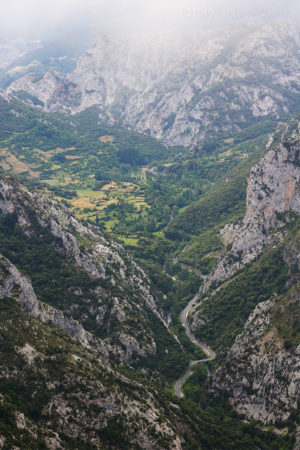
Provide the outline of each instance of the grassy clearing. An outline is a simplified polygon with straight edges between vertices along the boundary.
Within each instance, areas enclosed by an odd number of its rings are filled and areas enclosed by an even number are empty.
[[[127,182],[120,183],[114,182],[105,184],[98,191],[88,187],[84,188],[76,189],[77,197],[72,199],[71,203],[74,213],[78,218],[98,224],[104,227],[107,231],[115,233],[117,238],[123,241],[124,245],[133,246],[138,246],[138,239],[136,235],[128,236],[124,229],[124,235],[122,234],[123,228],[121,232],[116,230],[126,221],[132,222],[137,221],[142,217],[147,217],[147,211],[151,207],[145,200],[145,198],[139,186],[133,183]],[[53,179],[50,184],[54,185]],[[65,178],[65,182],[70,179]],[[72,188],[71,183],[68,187]]]
[[[109,143],[107,142],[112,143],[115,139],[115,137],[111,135],[106,135],[99,137],[99,141],[105,143]]]
[[[10,171],[11,170],[11,166],[7,163],[8,162],[2,161],[0,164],[2,168],[6,171]]]
[[[67,155],[65,156],[67,160],[76,160],[81,159],[84,157],[80,155]]]
[[[77,189],[76,192],[78,197],[81,198],[87,198],[96,199],[101,199],[105,198],[105,195],[103,191],[101,190],[96,191],[92,189],[86,188],[88,189]]]
[[[78,198],[80,199],[75,199],[72,201],[72,205],[74,208],[85,209],[85,208],[94,209],[96,208],[96,205],[93,203],[87,198]]]
[[[1,149],[0,155],[3,159],[0,164],[3,169],[7,171],[11,172],[16,175],[27,173],[31,176],[35,178],[39,177],[40,173],[31,169],[36,169],[36,165],[26,163],[26,162],[20,160],[20,159],[24,159],[24,155],[22,155],[18,158],[7,150],[8,149]]]
[[[119,238],[124,244],[124,245],[128,246],[132,246],[137,247],[138,245],[139,239],[136,237],[126,237],[120,236]]]
[[[105,223],[105,226],[107,231],[111,232],[117,221],[118,220],[109,219],[111,220],[107,220]]]

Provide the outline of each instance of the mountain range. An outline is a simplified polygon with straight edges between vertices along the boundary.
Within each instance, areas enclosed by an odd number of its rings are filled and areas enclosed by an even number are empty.
[[[23,54],[24,48],[11,49],[1,73],[0,114],[0,448],[7,449],[258,449],[299,449],[299,396],[300,350],[299,346],[300,254],[299,225],[300,203],[300,124],[299,113],[300,27],[295,23],[273,23],[249,27],[193,32],[182,34],[166,33],[142,35],[95,35],[95,28],[80,39],[44,45],[37,41]],[[188,368],[192,368],[182,387],[182,399],[174,388]],[[181,322],[181,312],[191,304],[185,323]]]
[[[213,137],[231,134],[263,119],[278,118],[296,112],[299,101],[299,50],[300,30],[296,23],[277,23],[262,26],[193,32],[185,34],[164,33],[149,35],[100,35],[88,49],[76,58],[76,67],[67,74],[51,70],[37,74],[29,69],[27,74],[13,82],[7,88],[7,92],[19,96],[25,101],[32,102],[32,96],[37,98],[40,106],[47,111],[57,111],[73,114],[94,105],[99,106],[99,119],[110,123],[121,122],[139,132],[148,133],[169,145],[191,146]]]

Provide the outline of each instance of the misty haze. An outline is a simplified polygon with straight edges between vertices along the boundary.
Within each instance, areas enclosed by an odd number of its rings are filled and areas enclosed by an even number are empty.
[[[0,449],[139,449],[160,450],[299,449],[300,309],[300,8],[297,1],[258,1],[106,0],[12,0],[1,6],[0,65]]]

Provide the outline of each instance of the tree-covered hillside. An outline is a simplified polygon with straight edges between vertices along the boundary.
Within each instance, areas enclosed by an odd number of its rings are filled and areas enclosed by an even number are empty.
[[[229,136],[211,139],[191,148],[168,148],[153,138],[113,125],[99,124],[99,110],[94,107],[71,117],[46,113],[12,100],[1,98],[0,163],[3,173],[13,175],[28,187],[22,187],[16,179],[1,178],[0,252],[24,275],[28,277],[42,313],[34,319],[26,315],[35,308],[21,308],[12,300],[2,299],[3,319],[25,330],[20,335],[12,326],[10,330],[3,324],[3,336],[10,350],[4,353],[3,373],[15,365],[19,372],[9,374],[1,386],[4,393],[1,428],[7,447],[23,442],[34,448],[44,445],[46,437],[56,439],[66,448],[98,448],[115,448],[143,448],[142,439],[150,440],[158,448],[170,448],[177,435],[182,448],[283,448],[292,448],[294,428],[289,435],[276,436],[271,432],[264,432],[258,422],[243,423],[223,403],[219,405],[208,391],[210,379],[198,368],[185,387],[186,401],[174,399],[173,384],[187,368],[189,360],[203,358],[203,354],[188,338],[180,320],[180,312],[208,280],[221,256],[231,249],[221,238],[220,231],[226,223],[240,224],[245,212],[246,188],[250,170],[267,152],[266,144],[276,147],[287,124],[281,121],[264,121]],[[217,350],[219,359],[208,366],[213,374],[256,306],[274,295],[286,295],[296,269],[287,267],[283,259],[285,246],[269,247],[265,253],[216,290],[213,284],[205,300],[196,310],[200,322],[194,321],[195,330],[203,318],[206,323],[195,331],[196,335]],[[148,395],[160,411],[152,423],[142,405]],[[285,325],[281,335],[285,346],[295,350],[297,334],[288,333]],[[139,404],[136,420],[130,416],[127,422],[125,403]],[[91,394],[96,385],[107,396],[116,396],[97,403]],[[298,222],[291,222],[284,232],[293,239]],[[111,369],[114,382],[106,385],[102,380],[108,377],[106,363]],[[134,395],[133,380],[144,385],[143,392]],[[23,413],[27,424],[23,429],[17,426]],[[163,423],[176,424],[162,433]],[[94,346],[102,351],[99,357],[90,348]],[[67,417],[68,408],[77,413]],[[39,434],[32,434],[29,429],[40,430]],[[70,427],[76,430],[75,436],[69,433]],[[120,438],[116,425],[124,432]],[[47,395],[43,401],[40,394],[45,391]],[[24,374],[20,388],[19,374]],[[49,407],[55,397],[55,408]],[[36,400],[29,397],[36,391]],[[118,404],[122,412],[117,415]],[[18,285],[14,292],[20,294]]]

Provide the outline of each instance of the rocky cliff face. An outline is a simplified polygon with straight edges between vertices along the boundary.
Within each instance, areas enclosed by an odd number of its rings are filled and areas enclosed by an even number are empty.
[[[214,393],[225,397],[233,408],[244,417],[257,419],[265,423],[273,423],[277,421],[293,421],[299,398],[300,353],[299,344],[299,302],[300,298],[299,281],[300,266],[299,251],[299,230],[295,221],[300,212],[300,131],[299,122],[295,121],[284,133],[280,144],[269,150],[265,157],[253,168],[248,182],[246,214],[242,225],[227,225],[220,233],[225,246],[232,245],[231,250],[221,257],[213,274],[206,284],[203,291],[213,292],[210,306],[213,320],[214,299],[218,296],[217,291],[210,291],[212,281],[219,283],[228,279],[220,288],[230,293],[232,288],[235,296],[238,288],[242,300],[248,287],[238,283],[239,275],[234,278],[230,278],[240,270],[245,274],[257,256],[264,254],[265,250],[279,246],[286,272],[286,294],[280,295],[274,294],[271,298],[258,304],[250,315],[242,331],[235,339],[225,358],[212,377],[211,388]],[[192,318],[192,325],[194,330],[205,328],[210,308],[205,308],[206,316],[200,306]],[[232,305],[228,305],[229,316]],[[232,326],[233,332],[236,326],[235,321]],[[217,311],[220,306],[219,302],[215,307]],[[256,293],[252,285],[249,289]],[[257,293],[262,293],[257,285]],[[259,258],[255,264],[259,267]]]
[[[157,321],[162,325],[165,332],[169,333],[150,290],[150,284],[145,274],[119,244],[107,240],[96,227],[85,226],[71,216],[68,210],[61,208],[54,202],[43,199],[17,183],[7,179],[0,179],[0,219],[11,218],[11,234],[15,228],[20,230],[24,241],[33,244],[36,238],[45,239],[60,261],[62,273],[68,266],[70,271],[68,276],[64,275],[66,279],[59,288],[65,292],[60,303],[55,303],[55,298],[46,301],[52,301],[50,306],[43,304],[38,300],[29,280],[23,277],[13,264],[4,259],[8,278],[1,279],[2,287],[2,298],[15,290],[19,291],[18,300],[24,310],[46,322],[52,322],[70,335],[78,339],[85,345],[101,349],[106,354],[110,351],[121,361],[133,362],[142,357],[155,355],[157,350],[155,337],[152,328],[153,322]],[[12,256],[18,265],[18,248],[11,254],[6,246],[7,256]],[[56,282],[50,279],[49,283]],[[102,339],[95,337],[101,335]],[[18,266],[25,271],[24,267]],[[81,281],[77,282],[76,277]]]
[[[92,105],[99,105],[99,119],[111,122],[119,120],[142,132],[146,132],[162,140],[167,144],[188,146],[199,143],[203,139],[220,134],[235,132],[248,123],[261,118],[277,118],[293,110],[300,96],[300,55],[299,51],[300,31],[296,25],[282,23],[255,28],[228,30],[224,32],[210,31],[191,33],[184,35],[163,34],[144,36],[100,36],[89,50],[78,59],[76,69],[68,75],[49,72],[37,80],[34,76],[29,74],[11,84],[8,89],[9,93],[17,94],[23,90],[40,99],[46,111],[60,111],[74,114]]]
[[[221,257],[212,275],[204,286],[206,291],[213,281],[220,282],[230,277],[238,270],[256,258],[263,250],[267,244],[278,242],[282,237],[281,229],[296,215],[300,215],[300,123],[296,120],[291,129],[283,134],[281,143],[270,150],[266,155],[252,170],[248,181],[246,207],[246,214],[241,226],[231,224],[226,226],[221,232],[221,238],[226,246],[231,245],[231,250]]]
[[[159,449],[207,448],[214,441],[215,427],[214,418],[181,408],[179,400],[149,382],[150,374],[145,363],[142,371],[136,371],[131,367],[133,362],[144,356],[149,361],[158,348],[164,332],[168,333],[149,290],[148,280],[120,246],[107,241],[96,228],[85,227],[53,202],[44,200],[10,179],[1,179],[0,226],[1,246],[15,261],[15,265],[0,254],[0,340],[4,345],[0,345],[0,414],[6,419],[0,421],[0,448],[47,448],[51,450],[74,448],[129,448]],[[72,268],[80,280],[82,292],[74,292],[75,276],[69,284],[64,271],[66,288],[63,293],[66,297],[61,310],[41,301],[35,291],[40,292],[38,282],[32,281],[16,267],[22,265],[23,253],[27,253],[33,265],[34,245],[42,246],[45,239],[46,245],[39,250],[48,252],[51,246],[64,256],[63,272],[67,263],[73,262]],[[83,287],[88,280],[75,271],[78,267],[88,273],[96,299]],[[84,318],[87,314],[99,327],[94,333],[87,331]],[[227,439],[231,439],[232,431],[222,423],[221,428]],[[173,345],[168,334],[169,347],[163,350],[167,352],[178,345],[175,340]],[[100,314],[104,306],[108,315],[108,322]],[[39,280],[45,267],[43,262],[37,273]],[[76,296],[80,297],[80,311],[76,316],[77,303]],[[45,289],[56,281],[49,276]],[[67,301],[69,290],[73,293],[70,307]],[[105,332],[101,339],[97,335],[102,328]],[[130,368],[119,362],[130,362]],[[83,237],[88,237],[88,249]],[[151,322],[146,320],[151,310]],[[117,331],[112,330],[114,319]],[[163,362],[163,355],[159,355],[159,362]],[[157,328],[160,333],[156,342]],[[121,274],[126,270],[126,278]],[[101,286],[101,280],[107,283]]]
[[[55,325],[61,330],[77,340],[87,347],[96,349],[104,355],[108,356],[108,348],[102,341],[98,340],[90,333],[86,332],[80,323],[68,317],[61,312],[46,304],[38,301],[31,283],[27,277],[21,274],[19,270],[4,257],[0,254],[0,277],[1,281],[0,292],[0,299],[9,298],[14,298],[19,304],[22,310],[26,312],[30,315],[46,323],[51,323]]]
[[[158,393],[136,381],[119,373],[105,357],[94,348],[83,347],[56,328],[35,319],[33,315],[43,320],[54,312],[45,305],[38,305],[28,281],[23,277],[2,257],[0,263],[1,282],[4,273],[4,283],[1,287],[1,295],[10,296],[1,299],[0,337],[6,342],[1,347],[0,369],[1,383],[0,405],[1,413],[5,415],[5,421],[1,421],[0,436],[0,448],[37,448],[60,449],[85,447],[102,448],[108,446],[119,448],[133,448],[136,444],[149,449],[153,448],[162,449],[166,448],[181,449],[184,439],[181,433],[177,433],[174,425],[177,421],[176,405],[166,405],[171,415],[161,405]],[[30,315],[20,311],[13,298],[20,302]],[[70,319],[69,326],[74,330],[76,326]],[[29,311],[28,306],[30,300],[34,310]],[[187,431],[186,425],[182,424]]]
[[[212,275],[207,281],[202,291],[203,299],[194,312],[191,320],[193,330],[206,333],[205,337],[211,337],[213,327],[226,337],[227,342],[232,342],[230,336],[236,336],[233,345],[219,342],[219,348],[214,348],[221,358],[225,358],[212,377],[211,388],[217,395],[224,396],[238,413],[247,418],[253,418],[268,423],[289,420],[293,423],[299,397],[300,354],[299,343],[299,307],[300,239],[299,230],[300,200],[300,123],[296,119],[283,134],[280,144],[271,148],[263,159],[252,169],[247,188],[247,209],[242,225],[230,224],[221,230],[221,238],[226,246],[232,246],[220,258]],[[241,315],[238,321],[246,320],[245,311],[252,311],[242,329],[236,337],[237,330],[241,325],[236,321],[237,310]],[[278,266],[262,289],[259,284],[270,277],[270,265]],[[267,258],[271,253],[279,250],[279,258],[268,262]],[[285,273],[281,283],[276,284],[273,276],[281,277]],[[266,288],[273,294],[266,300]],[[251,308],[243,303],[245,298],[251,303]],[[221,285],[216,289],[212,286],[213,281]],[[254,273],[260,278],[256,281],[250,273]],[[259,302],[261,295],[265,300]],[[280,290],[281,294],[276,293],[276,289]],[[236,303],[230,302],[233,297]]]
[[[284,345],[278,326],[284,327],[285,317],[278,321],[278,314],[284,316],[284,312],[294,310],[299,321],[299,307],[300,291],[299,286],[292,289],[290,294],[283,298],[275,297],[265,302],[259,303],[245,325],[243,332],[238,336],[227,355],[225,364],[217,370],[213,378],[212,389],[216,392],[226,394],[230,404],[238,413],[248,418],[253,418],[268,423],[273,423],[279,420],[284,421],[288,420],[293,412],[298,408],[300,385],[300,345],[291,350],[288,344]]]

